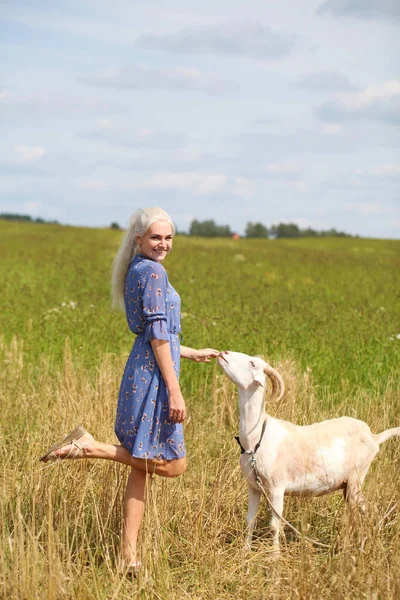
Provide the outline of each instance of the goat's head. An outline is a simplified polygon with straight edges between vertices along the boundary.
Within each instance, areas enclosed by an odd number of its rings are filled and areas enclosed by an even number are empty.
[[[267,377],[271,380],[272,386],[271,398],[277,395],[279,400],[283,397],[285,389],[284,383],[280,373],[259,357],[252,357],[242,353],[227,351],[223,351],[218,358],[218,364],[229,378],[238,388],[246,390],[252,386],[261,386],[266,387],[266,381]]]

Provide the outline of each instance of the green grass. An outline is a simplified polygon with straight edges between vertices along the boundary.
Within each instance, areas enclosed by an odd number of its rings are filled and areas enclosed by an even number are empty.
[[[267,528],[268,512],[265,505],[259,513],[253,553],[242,553],[246,505],[246,487],[238,465],[238,448],[233,440],[239,423],[235,389],[215,366],[182,362],[181,384],[191,417],[185,427],[189,468],[183,477],[173,481],[153,480],[139,543],[146,572],[135,582],[124,580],[115,571],[126,468],[101,461],[77,461],[44,468],[37,460],[47,446],[81,421],[101,440],[114,441],[113,424],[120,377],[133,341],[123,314],[110,311],[109,285],[111,264],[122,235],[117,231],[5,222],[0,221],[0,401],[3,415],[0,424],[0,515],[1,527],[0,596],[8,600],[101,600],[142,598],[223,600],[228,599],[394,599],[400,597],[400,530],[398,507],[382,520],[400,496],[400,441],[387,442],[371,468],[364,487],[370,510],[352,537],[347,534],[348,516],[340,493],[312,501],[288,499],[284,517],[311,537],[331,545],[331,551],[320,551],[288,536],[278,563],[271,558]],[[267,406],[273,414],[302,424],[346,414],[367,420],[374,432],[400,424],[399,390],[400,342],[395,336],[399,333],[400,242],[356,239],[248,240],[214,240],[178,237],[165,264],[171,281],[182,297],[184,345],[199,347],[209,346],[263,355],[282,372],[289,393],[279,406]]]
[[[356,239],[246,240],[213,240],[181,237],[176,239],[174,251],[166,263],[170,279],[182,296],[184,344],[195,347],[204,345],[241,351],[251,354],[263,353],[272,361],[289,354],[304,367],[312,367],[316,384],[337,391],[342,380],[353,386],[383,390],[389,377],[398,376],[400,368],[400,340],[390,339],[400,331],[400,242]],[[72,352],[84,366],[95,367],[104,351],[119,354],[128,351],[133,341],[122,314],[110,311],[109,286],[111,263],[122,234],[116,231],[29,224],[0,222],[0,276],[3,292],[0,298],[0,330],[8,341],[14,335],[23,340],[26,360],[35,365],[40,354],[45,354],[56,365],[60,364],[66,337],[70,340]],[[197,369],[189,368],[190,378]]]

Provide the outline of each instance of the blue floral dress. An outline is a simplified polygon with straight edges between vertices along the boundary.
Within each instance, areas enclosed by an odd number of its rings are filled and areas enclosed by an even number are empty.
[[[168,393],[150,343],[150,339],[169,340],[175,374],[179,377],[180,363],[180,344],[178,335],[180,331],[180,297],[170,284],[164,266],[139,254],[133,258],[126,276],[124,294],[126,313],[129,328],[137,335],[123,374],[119,395],[115,426],[115,432],[120,443],[135,457],[146,459],[156,458],[169,460],[183,457],[186,453],[184,441],[182,424],[173,423],[168,417],[169,410]]]

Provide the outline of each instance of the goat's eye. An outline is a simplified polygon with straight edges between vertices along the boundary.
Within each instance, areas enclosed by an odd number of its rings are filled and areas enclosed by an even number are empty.
[[[250,361],[250,366],[254,368],[256,367],[254,366],[256,366],[254,361]]]

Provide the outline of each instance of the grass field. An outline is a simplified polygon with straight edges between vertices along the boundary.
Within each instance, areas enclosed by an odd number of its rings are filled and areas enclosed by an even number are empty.
[[[191,414],[185,428],[189,467],[184,476],[172,481],[153,479],[140,541],[144,569],[137,582],[115,574],[126,469],[110,462],[78,461],[45,467],[37,460],[48,445],[81,422],[100,440],[114,442],[113,424],[120,377],[133,341],[123,314],[110,311],[109,284],[111,263],[121,238],[119,231],[0,222],[0,299],[1,501],[0,594],[5,599],[47,600],[70,599],[229,599],[396,599],[400,597],[400,478],[400,440],[387,441],[370,470],[364,489],[370,509],[352,537],[347,534],[348,514],[340,493],[314,500],[286,500],[285,518],[311,537],[331,546],[331,550],[316,549],[286,533],[281,560],[273,561],[267,528],[268,512],[265,506],[259,513],[253,551],[247,555],[242,549],[246,508],[246,486],[239,469],[239,450],[233,439],[238,427],[238,410],[235,389],[215,366],[182,362],[181,386]],[[399,425],[400,325],[400,242],[357,239],[247,240],[236,241],[178,237],[165,264],[171,281],[182,297],[184,345],[234,350],[263,355],[282,372],[289,391],[280,405],[267,406],[271,414],[303,424],[344,414],[367,420],[374,432]]]

